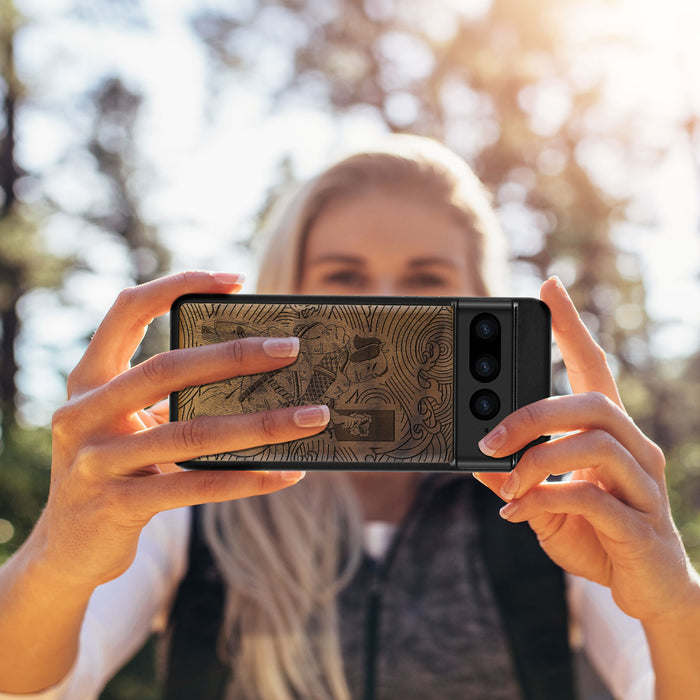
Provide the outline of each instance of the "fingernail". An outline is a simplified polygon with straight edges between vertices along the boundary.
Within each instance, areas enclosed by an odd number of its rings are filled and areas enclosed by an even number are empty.
[[[506,429],[502,426],[498,426],[482,439],[479,443],[479,447],[482,452],[488,456],[492,456],[506,443]]]
[[[501,487],[500,494],[503,498],[510,501],[516,496],[520,483],[519,475],[517,471],[512,471],[508,478]]]
[[[287,337],[283,338],[269,338],[264,341],[262,345],[264,350],[268,356],[276,358],[286,358],[298,356],[299,348],[299,339],[296,337]]]
[[[299,408],[294,412],[294,422],[299,427],[318,427],[326,424],[330,418],[330,411],[327,405],[318,405],[316,406],[307,406]]]
[[[215,281],[220,284],[232,285],[235,284],[242,284],[245,280],[245,273],[235,273],[217,272],[212,274],[212,276]]]
[[[302,480],[307,473],[304,471],[282,471],[281,476],[282,480],[288,482],[296,482]]]
[[[549,279],[554,281],[555,284],[558,288],[564,295],[569,296],[566,288],[558,276],[554,275],[549,278]]]
[[[499,510],[499,514],[502,518],[507,520],[511,517],[517,512],[518,508],[518,503],[512,502],[505,505]]]

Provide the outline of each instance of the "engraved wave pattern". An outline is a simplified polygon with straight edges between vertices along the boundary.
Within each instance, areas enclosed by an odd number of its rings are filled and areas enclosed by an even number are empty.
[[[454,356],[453,335],[453,325],[451,309],[445,309],[445,312],[428,324],[405,323],[399,327],[396,342],[402,349],[402,358],[405,362],[397,363],[396,372],[387,383],[390,392],[399,398],[402,404],[400,434],[405,437],[398,446],[386,454],[386,459],[395,460],[420,458],[424,461],[451,461],[453,438],[452,431],[453,418],[452,393]]]
[[[319,435],[307,439],[202,458],[215,460],[288,461],[384,461],[419,460],[429,462],[449,462],[453,459],[452,409],[453,345],[453,312],[451,307],[395,307],[388,314],[378,306],[288,306],[235,304],[219,305],[209,304],[205,311],[205,305],[183,305],[180,314],[180,335],[182,344],[193,345],[230,339],[242,331],[247,335],[298,334],[300,328],[316,323],[326,323],[333,327],[343,327],[349,338],[358,335],[379,337],[386,354],[387,367],[384,375],[352,388],[340,397],[339,403],[351,401],[353,405],[388,408],[396,412],[396,441],[388,444],[341,443],[333,441],[331,427]],[[198,402],[205,396],[217,395],[227,399],[234,393],[230,381],[179,391],[180,418],[185,419],[197,415]],[[234,412],[228,403],[222,412]]]

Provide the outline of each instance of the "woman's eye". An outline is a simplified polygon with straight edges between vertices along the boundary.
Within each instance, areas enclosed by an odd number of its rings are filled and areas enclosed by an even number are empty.
[[[447,285],[447,281],[441,276],[430,274],[419,274],[410,277],[407,281],[407,287],[412,288],[431,288],[443,287]]]
[[[352,287],[357,286],[361,286],[365,281],[365,277],[360,273],[350,270],[342,270],[327,274],[323,278],[323,282],[327,283],[336,284]]]

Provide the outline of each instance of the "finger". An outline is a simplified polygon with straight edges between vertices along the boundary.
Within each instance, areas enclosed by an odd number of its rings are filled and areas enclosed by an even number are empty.
[[[592,429],[563,437],[532,447],[526,452],[500,489],[500,494],[506,501],[519,498],[546,479],[551,474],[564,474],[570,471],[590,469],[604,489],[627,505],[640,511],[649,512],[658,503],[659,493],[656,484],[633,457],[630,452],[608,433],[599,429]]]
[[[151,406],[146,412],[151,421],[149,426],[154,425],[167,423],[169,420],[169,399],[164,399]]]
[[[601,392],[623,409],[623,405],[614,378],[607,361],[605,352],[596,342],[582,321],[566,290],[558,278],[554,277],[547,280],[541,287],[540,297],[549,308],[552,315],[552,329],[555,341],[561,352],[572,389],[576,393],[595,391]]]
[[[629,451],[646,472],[656,479],[662,475],[664,465],[663,454],[657,446],[643,434],[625,412],[602,393],[590,392],[589,393],[547,398],[520,408],[508,416],[479,442],[479,446],[483,453],[493,457],[505,456],[516,452],[540,436],[558,434],[581,430],[599,429],[607,432]]]
[[[491,490],[495,494],[500,496],[502,487],[509,477],[509,473],[489,472],[473,472],[472,476],[483,485]]]
[[[129,473],[148,465],[188,461],[199,457],[289,441],[309,437],[318,433],[327,425],[330,414],[328,407],[323,405],[312,405],[236,415],[201,417],[186,421],[170,423],[141,431],[132,435],[111,439],[102,444],[88,448],[81,453],[80,458],[83,467],[91,470],[104,471],[104,464],[119,465],[114,468],[120,473]],[[219,463],[212,466],[219,468],[223,465]],[[236,464],[232,462],[230,467],[235,468]]]
[[[588,481],[573,481],[567,482],[543,484],[532,490],[519,499],[512,501],[500,509],[501,516],[511,522],[521,522],[528,521],[542,543],[554,535],[561,522],[559,518],[551,519],[551,515],[573,515],[580,516],[590,523],[593,528],[606,537],[618,543],[632,540],[639,529],[639,521],[631,510],[615,497]]]
[[[101,421],[108,420],[137,411],[162,399],[171,393],[188,387],[212,383],[233,377],[261,373],[281,368],[294,362],[300,349],[297,337],[281,338],[245,338],[193,348],[172,350],[159,354],[128,370],[84,397],[85,413],[99,416]]]
[[[119,295],[98,328],[81,360],[68,378],[69,396],[86,389],[99,386],[128,368],[130,360],[153,319],[168,312],[175,299],[183,294],[201,292],[226,293],[239,290],[245,276],[238,274],[202,272],[197,271],[176,274],[123,290]]]
[[[124,485],[125,497],[133,511],[142,515],[146,520],[161,511],[204,503],[228,501],[253,496],[267,494],[295,484],[306,474],[302,471],[245,471],[203,470],[153,475],[131,480]]]

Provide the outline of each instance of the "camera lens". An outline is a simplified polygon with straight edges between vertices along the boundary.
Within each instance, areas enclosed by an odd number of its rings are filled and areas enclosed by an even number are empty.
[[[484,389],[476,392],[472,397],[470,403],[470,407],[473,414],[479,419],[484,420],[488,420],[497,415],[500,409],[500,401],[498,397],[493,391]]]
[[[475,377],[481,381],[489,381],[497,376],[499,369],[498,361],[491,354],[483,354],[485,355],[478,356],[473,366]]]
[[[474,332],[477,337],[482,340],[493,340],[498,334],[500,330],[500,325],[497,319],[492,314],[482,314],[475,319],[473,323]]]

